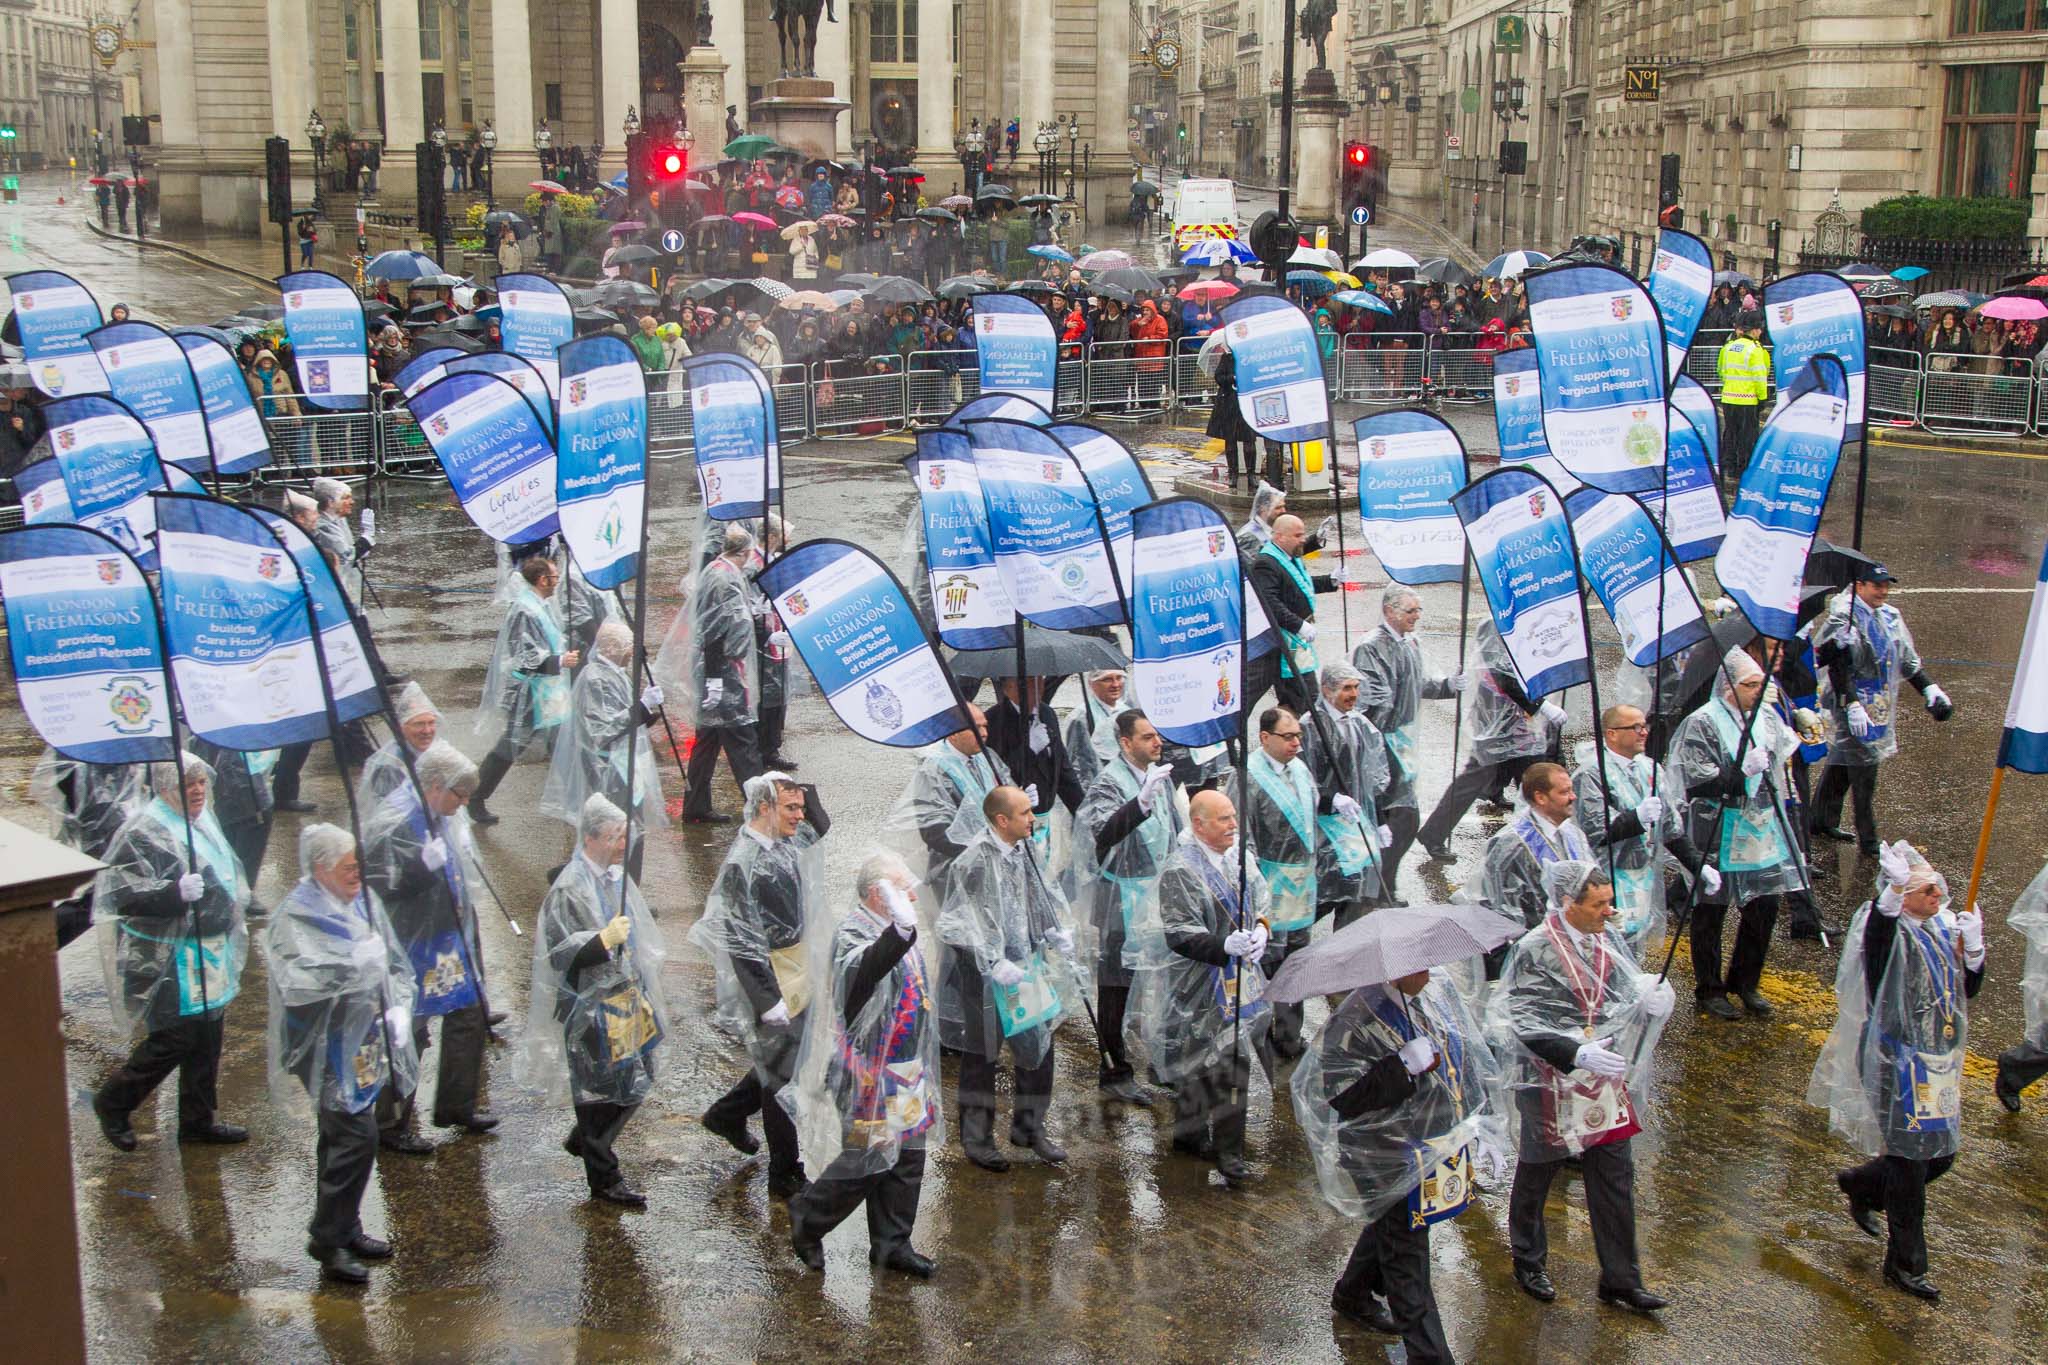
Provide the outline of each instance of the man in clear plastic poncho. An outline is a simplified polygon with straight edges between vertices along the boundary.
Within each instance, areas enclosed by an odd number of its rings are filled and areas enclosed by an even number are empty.
[[[1289,952],[1307,947],[1318,906],[1318,853],[1322,839],[1317,828],[1318,789],[1300,755],[1304,733],[1301,719],[1286,707],[1269,707],[1259,715],[1258,746],[1248,755],[1249,795],[1240,789],[1233,771],[1228,789],[1234,805],[1244,812],[1245,828],[1270,895],[1270,924],[1272,936]],[[1273,1005],[1270,1045],[1278,1056],[1291,1059],[1302,1056],[1303,1004]]]
[[[1547,867],[1559,862],[1592,860],[1590,843],[1573,819],[1578,794],[1570,777],[1561,766],[1545,761],[1529,766],[1520,777],[1522,805],[1515,818],[1488,840],[1476,900],[1526,930],[1540,926],[1553,904],[1545,879]],[[1487,956],[1487,979],[1494,979],[1506,954],[1505,948]]]
[[[364,1233],[359,1214],[379,1150],[375,1102],[386,1088],[410,1094],[418,1078],[411,1026],[414,980],[409,961],[378,900],[364,889],[355,838],[337,826],[315,823],[302,828],[299,840],[301,879],[276,907],[264,941],[270,981],[269,1055],[273,1094],[285,1088],[287,1076],[296,1080],[312,1103],[318,1127],[316,1195],[307,1248],[329,1279],[362,1284],[370,1278],[364,1261],[389,1258],[391,1244]]]
[[[211,796],[214,815],[241,865],[252,899],[246,911],[253,916],[263,913],[253,897],[271,834],[274,813],[271,775],[279,756],[279,750],[241,751],[222,748],[194,735],[188,747],[215,770]]]
[[[1433,983],[1428,969],[1353,991],[1337,1007],[1292,1077],[1295,1112],[1315,1162],[1323,1197],[1339,1212],[1366,1222],[1330,1300],[1336,1313],[1380,1332],[1400,1335],[1416,1365],[1452,1361],[1430,1285],[1429,1228],[1460,1214],[1469,1205],[1479,1169],[1505,1169],[1508,1146],[1506,1103],[1498,1063],[1462,995],[1447,982]]]
[[[478,783],[477,768],[445,741],[438,741],[415,763],[420,787],[408,783],[395,789],[366,819],[363,862],[366,882],[381,900],[407,954],[416,981],[413,1030],[415,1050],[425,1053],[432,1019],[443,1020],[433,1117],[434,1125],[487,1133],[499,1120],[478,1106],[487,1022],[474,909],[463,852],[467,839],[462,813]],[[385,1091],[377,1103],[381,1142],[388,1149],[410,1154],[430,1153],[432,1145],[414,1131],[414,1098]]]
[[[929,1278],[936,1266],[910,1243],[928,1145],[944,1141],[938,1043],[931,1017],[929,979],[918,941],[915,879],[899,856],[878,851],[862,861],[855,882],[856,904],[830,933],[814,933],[814,969],[821,989],[799,1052],[797,1081],[791,1088],[805,1149],[820,1161],[820,1175],[790,1202],[792,1250],[807,1267],[824,1268],[823,1238],[858,1207],[866,1205],[872,1263],[915,1277]]]
[[[513,765],[537,739],[543,748],[551,747],[569,712],[571,672],[581,663],[581,654],[569,646],[550,603],[559,582],[559,570],[546,556],[534,555],[520,561],[511,599],[488,669],[476,725],[480,735],[498,727],[498,738],[482,764],[470,814],[472,822],[486,827],[498,821],[485,804]]]
[[[632,677],[633,634],[623,621],[614,620],[597,627],[594,647],[572,686],[568,717],[558,734],[540,804],[542,813],[576,826],[589,796],[602,795],[621,809],[631,806],[639,832],[626,858],[627,875],[638,882],[648,829],[666,827],[667,815],[647,727],[658,723],[664,698],[661,688],[650,680],[633,696]],[[633,749],[633,795],[627,797],[628,746]]]
[[[1279,677],[1274,690],[1277,699],[1299,711],[1315,704],[1316,676],[1321,664],[1317,649],[1316,594],[1340,590],[1330,574],[1311,574],[1303,558],[1311,550],[1304,525],[1298,516],[1280,515],[1272,524],[1272,535],[1250,560],[1249,576],[1278,633]]]
[[[794,645],[768,596],[755,586],[750,603],[754,611],[760,686],[757,726],[758,755],[769,768],[793,773],[798,765],[783,754],[788,705],[790,660],[795,656]],[[788,547],[790,529],[778,514],[770,512],[760,519],[760,534],[746,564],[749,580]]]
[[[352,531],[346,519],[356,510],[353,490],[339,479],[321,477],[313,479],[312,486],[318,518],[309,534],[329,564],[338,584],[351,604],[358,604],[362,601],[363,585],[361,560],[374,544],[374,514],[366,511],[364,516],[367,523],[361,536]]]
[[[1053,1081],[1053,1041],[1058,1023],[1081,988],[1071,971],[1075,944],[1064,899],[1048,882],[1032,832],[1037,819],[1026,793],[1014,786],[1000,786],[983,800],[984,827],[955,861],[936,928],[957,966],[963,1022],[959,1089],[961,1142],[970,1160],[987,1170],[1005,1171],[1011,1164],[994,1146],[997,1068],[1006,1041],[1015,1068],[1015,1095],[1009,1142],[1052,1164],[1064,1162],[1067,1155],[1044,1130]]]
[[[1476,799],[1493,799],[1517,782],[1530,765],[1547,757],[1555,761],[1561,756],[1561,734],[1569,714],[1556,702],[1528,697],[1504,641],[1489,615],[1475,632],[1482,666],[1476,673],[1471,712],[1471,747],[1464,764],[1416,836],[1432,859],[1448,859],[1448,837]]]
[[[1381,819],[1394,837],[1386,849],[1382,879],[1386,896],[1396,896],[1399,867],[1418,834],[1420,819],[1415,783],[1419,770],[1418,715],[1422,699],[1448,700],[1461,696],[1468,682],[1464,672],[1431,678],[1422,658],[1417,630],[1424,610],[1420,596],[1411,588],[1396,584],[1384,589],[1380,602],[1382,621],[1354,648],[1351,663],[1361,676],[1359,708],[1382,734],[1389,752],[1390,785],[1378,804]]]
[[[597,630],[607,622],[614,619],[612,598],[591,585],[571,557],[565,555],[566,573],[561,586],[560,602],[564,628],[569,645],[587,658],[595,645]]]
[[[1772,1008],[1758,990],[1781,895],[1806,889],[1804,860],[1792,838],[1792,821],[1785,797],[1784,761],[1798,748],[1798,739],[1769,705],[1757,706],[1766,684],[1761,666],[1743,650],[1726,652],[1713,698],[1682,722],[1674,736],[1670,764],[1684,786],[1689,808],[1689,838],[1718,867],[1724,884],[1719,892],[1696,898],[1690,936],[1698,1009],[1727,1021],[1741,1017],[1729,996],[1739,998],[1752,1015],[1768,1016]],[[1739,924],[1723,976],[1720,939],[1729,905],[1739,906]],[[1757,716],[1747,745],[1741,741],[1745,717]]]
[[[1901,680],[1912,683],[1937,721],[1946,721],[1954,711],[1949,697],[1927,676],[1910,632],[1897,608],[1887,601],[1896,580],[1882,564],[1860,565],[1856,582],[1831,599],[1824,624],[1813,632],[1814,661],[1820,672],[1820,701],[1831,723],[1827,761],[1812,812],[1812,832],[1843,842],[1851,837],[1839,828],[1843,797],[1851,796],[1856,840],[1864,856],[1875,856],[1878,843],[1874,801],[1880,763],[1897,752],[1898,694]]]
[[[1887,1283],[1918,1298],[1937,1301],[1940,1290],[1929,1280],[1924,1226],[1926,1185],[1949,1171],[1959,1147],[1963,1069],[1968,1036],[1968,1002],[1982,989],[1986,960],[1981,913],[1952,913],[1945,879],[1903,839],[1881,850],[1878,894],[1859,908],[1849,927],[1836,980],[1838,1019],[1815,1064],[1808,1090],[1808,1104],[1828,1110],[1830,1128],[1871,1160],[1836,1175],[1855,1222],[1866,1234],[1888,1240],[1882,1273]]]
[[[1302,757],[1317,790],[1317,914],[1333,916],[1336,929],[1346,927],[1389,889],[1381,877],[1382,859],[1392,831],[1379,820],[1378,802],[1391,782],[1392,766],[1383,736],[1358,706],[1361,678],[1349,665],[1338,662],[1321,670],[1318,703],[1302,717]]]
[[[665,946],[637,884],[624,871],[629,822],[623,810],[595,793],[586,799],[577,827],[579,846],[544,897],[535,931],[528,1021],[517,1066],[522,1085],[571,1102],[576,1120],[563,1148],[583,1160],[591,1198],[630,1208],[645,1208],[647,1198],[624,1181],[613,1147],[624,1125],[654,1086],[669,1017],[659,977]]]
[[[1667,1301],[1644,1290],[1636,1250],[1631,1139],[1648,1118],[1650,1057],[1674,1002],[1669,984],[1639,970],[1624,938],[1613,925],[1613,888],[1603,868],[1590,861],[1560,860],[1544,868],[1550,911],[1513,946],[1487,1013],[1488,1036],[1519,1114],[1518,1159],[1510,1198],[1509,1237],[1516,1281],[1531,1297],[1549,1303],[1557,1293],[1548,1275],[1544,1205],[1553,1180],[1569,1158],[1579,1158],[1600,1274],[1599,1301],[1640,1312],[1654,1312]]]
[[[138,1041],[129,1056],[99,1087],[92,1104],[103,1134],[116,1149],[134,1151],[137,1141],[128,1117],[174,1069],[179,1073],[178,1138],[181,1143],[240,1143],[248,1132],[217,1117],[217,1082],[226,1007],[237,996],[248,948],[244,914],[249,892],[238,860],[210,809],[211,768],[188,754],[181,763],[158,763],[149,767],[150,796],[136,806],[109,843],[93,890],[95,914],[105,927],[102,942],[109,1001],[117,1028]]]
[[[687,770],[683,820],[690,823],[732,823],[732,817],[715,814],[710,791],[720,753],[724,751],[736,782],[742,786],[763,771],[758,737],[759,665],[754,607],[757,594],[747,574],[755,542],[745,527],[734,523],[725,527],[720,552],[686,580],[685,602],[655,663],[656,676],[672,691],[695,735]]]
[[[714,963],[719,1020],[745,1041],[751,1064],[743,1077],[702,1115],[704,1126],[746,1155],[758,1151],[760,1143],[747,1132],[748,1117],[759,1111],[769,1151],[768,1186],[772,1198],[789,1199],[807,1184],[793,1119],[777,1097],[794,1075],[797,1052],[817,990],[805,938],[821,916],[823,861],[820,843],[831,824],[815,790],[773,770],[746,784],[745,821],[723,862],[690,938]]]
[[[1123,670],[1111,669],[1085,674],[1082,702],[1070,715],[1065,728],[1065,747],[1076,777],[1084,790],[1092,784],[1104,766],[1117,756],[1115,720],[1129,704],[1126,698],[1127,677]]]
[[[1635,706],[1623,704],[1607,707],[1601,719],[1605,785],[1600,757],[1590,744],[1579,745],[1573,781],[1576,796],[1574,822],[1584,834],[1593,855],[1614,877],[1617,924],[1640,961],[1661,947],[1667,914],[1682,916],[1687,884],[1671,874],[1675,866],[1700,881],[1703,894],[1717,893],[1722,883],[1718,872],[1687,838],[1683,790],[1670,772],[1658,767],[1645,752],[1650,727],[1644,712]]]
[[[46,747],[30,777],[30,796],[49,811],[55,823],[54,836],[62,843],[101,861],[112,840],[138,803],[147,798],[146,764],[105,765],[88,763],[65,757]],[[78,898],[59,904],[56,914],[59,949],[83,935],[93,924],[91,891],[88,887]]]
[[[1189,800],[1189,831],[1178,839],[1159,878],[1146,915],[1158,925],[1167,950],[1145,999],[1156,1069],[1175,1089],[1174,1149],[1212,1162],[1231,1188],[1239,1188],[1255,1177],[1243,1160],[1251,1058],[1256,1055],[1270,1077],[1273,1063],[1267,1038],[1272,1014],[1264,998],[1265,983],[1286,953],[1271,937],[1267,888],[1254,860],[1246,859],[1241,896],[1237,814],[1227,795],[1203,790]]]
[[[1150,1098],[1138,1088],[1123,1034],[1138,968],[1164,956],[1155,928],[1147,930],[1144,911],[1184,824],[1175,796],[1172,767],[1161,761],[1162,737],[1141,710],[1132,706],[1117,716],[1118,758],[1106,764],[1086,794],[1076,825],[1077,882],[1087,910],[1081,922],[1093,933],[1099,1043],[1103,1057],[1098,1084],[1107,1095],[1122,1102],[1149,1107]]]
[[[364,812],[372,811],[394,790],[409,783],[407,752],[414,763],[433,745],[439,736],[441,713],[417,682],[407,682],[393,698],[393,714],[398,724],[399,734],[375,751],[366,762],[358,785],[357,802]]]
[[[2048,1072],[2048,865],[2044,865],[2008,914],[2007,926],[2028,939],[2022,979],[2025,1032],[2023,1039],[1998,1057],[1995,1093],[2007,1112],[2020,1112],[2022,1091]]]

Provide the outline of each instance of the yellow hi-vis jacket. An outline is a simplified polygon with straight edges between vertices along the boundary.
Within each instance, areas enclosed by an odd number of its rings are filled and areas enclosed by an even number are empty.
[[[1766,395],[1770,370],[1769,355],[1765,348],[1754,339],[1738,335],[1725,342],[1717,355],[1717,372],[1721,385],[1720,402],[1730,405],[1752,406],[1761,403]]]

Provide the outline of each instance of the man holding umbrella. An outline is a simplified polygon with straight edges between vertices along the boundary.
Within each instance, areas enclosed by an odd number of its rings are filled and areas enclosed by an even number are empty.
[[[1402,1336],[1410,1362],[1451,1362],[1430,1284],[1429,1228],[1460,1214],[1469,1204],[1478,1168],[1503,1168],[1508,1148],[1500,1063],[1463,996],[1450,982],[1433,980],[1431,968],[1486,953],[1514,936],[1514,928],[1478,907],[1447,905],[1381,911],[1288,962],[1268,988],[1276,1007],[1314,995],[1350,990],[1293,1074],[1295,1108],[1327,1203],[1348,1216],[1367,1220],[1331,1298],[1335,1313],[1381,1332]]]

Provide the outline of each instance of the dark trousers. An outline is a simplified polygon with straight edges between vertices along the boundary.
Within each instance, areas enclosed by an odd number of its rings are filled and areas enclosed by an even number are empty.
[[[354,1113],[323,1107],[319,1110],[316,1150],[317,1182],[314,1212],[307,1231],[313,1244],[325,1249],[348,1247],[362,1234],[359,1209],[374,1168],[378,1142],[377,1120],[373,1107]]]
[[[1628,1140],[1587,1148],[1582,1155],[1582,1175],[1597,1257],[1601,1266],[1600,1287],[1609,1290],[1641,1289],[1642,1284],[1637,1256],[1633,1199],[1633,1159]],[[1561,1160],[1544,1162],[1521,1161],[1517,1166],[1510,1197],[1510,1248],[1515,1266],[1528,1271],[1542,1271],[1547,1260],[1547,1232],[1543,1210],[1553,1179],[1565,1163]]]
[[[1812,810],[1812,823],[1815,828],[1838,828],[1845,795],[1850,798],[1856,834],[1860,845],[1871,848],[1878,840],[1874,809],[1875,793],[1879,771],[1878,765],[1847,766],[1831,760],[1826,764]]]
[[[1842,1173],[1841,1182],[1847,1194],[1860,1203],[1884,1208],[1888,1232],[1886,1262],[1893,1270],[1911,1275],[1925,1275],[1927,1268],[1927,1252],[1924,1231],[1926,1185],[1946,1173],[1954,1161],[1952,1155],[1925,1160],[1884,1155]]]
[[[963,1052],[958,1076],[963,1142],[991,1142],[1000,1056],[1006,1044],[999,1026],[979,1003],[987,999],[988,985],[969,952],[952,954],[960,970],[961,999],[969,1003],[964,1010]],[[1012,1043],[1009,1047],[1015,1078],[1011,1136],[1026,1143],[1042,1129],[1053,1083],[1053,1054],[1049,1034],[1044,1039],[1044,1053],[1036,1065],[1025,1066]]]
[[[1220,1065],[1191,1072],[1182,1078],[1175,1090],[1174,1141],[1189,1145],[1213,1144],[1217,1163],[1242,1157],[1247,1118],[1247,1099],[1250,1069],[1249,1050],[1241,1050],[1236,1056],[1226,1058]]]
[[[1696,996],[1701,999],[1725,993],[1746,994],[1757,989],[1777,917],[1778,901],[1776,894],[1751,899],[1741,907],[1735,937],[1724,978],[1721,969],[1721,941],[1728,905],[1700,903],[1695,906],[1690,933]]]
[[[596,1102],[573,1105],[577,1120],[576,1144],[584,1161],[589,1190],[594,1194],[620,1183],[620,1167],[614,1149],[614,1144],[623,1127],[638,1106]]]
[[[1372,1296],[1383,1297],[1403,1339],[1409,1361],[1417,1365],[1450,1365],[1454,1358],[1447,1343],[1431,1287],[1428,1227],[1413,1228],[1406,1200],[1402,1200],[1362,1229],[1333,1295],[1338,1303],[1367,1307]]]
[[[1099,1078],[1103,1084],[1132,1079],[1134,1075],[1124,1040],[1124,1028],[1131,990],[1130,984],[1113,984],[1105,977],[1098,980],[1097,1018],[1100,1047],[1105,1059]]]
[[[1998,1059],[2000,1073],[2014,1091],[2023,1090],[2048,1073],[2048,1049],[2036,1044],[2030,1039],[2025,1039],[2001,1054]]]
[[[1517,782],[1531,765],[1544,759],[1545,755],[1530,755],[1486,763],[1470,756],[1418,833],[1419,841],[1427,848],[1441,847],[1476,799],[1497,796],[1507,785]]]
[[[242,865],[246,880],[252,892],[259,878],[264,857],[270,837],[274,818],[272,813],[266,812],[260,820],[227,827],[222,832]]]
[[[1247,435],[1222,438],[1224,459],[1226,468],[1226,486],[1235,485],[1242,467],[1248,485],[1255,485],[1257,456],[1255,439]]]
[[[1413,805],[1380,810],[1380,820],[1388,827],[1393,840],[1384,851],[1382,896],[1390,900],[1397,895],[1399,866],[1416,840],[1420,826],[1419,809]]]
[[[178,1071],[178,1123],[181,1130],[203,1127],[213,1122],[217,1111],[217,1083],[224,1028],[224,1010],[183,1019],[146,1033],[123,1064],[105,1079],[95,1098],[95,1106],[103,1112],[123,1116],[132,1113],[174,1069]]]
[[[757,725],[758,752],[764,765],[768,758],[781,755],[783,738],[786,726],[787,708],[786,702],[771,706],[764,705],[760,708]]]
[[[433,1119],[437,1123],[464,1123],[477,1109],[488,1026],[481,1003],[443,1015]],[[408,1129],[412,1124],[416,1095],[398,1097],[388,1085],[378,1096],[377,1113],[379,1128],[389,1131]],[[429,1018],[416,1018],[413,1027],[416,1050],[423,1055],[430,1043]]]
[[[1719,407],[1721,418],[1721,467],[1724,479],[1731,477],[1739,480],[1747,465],[1759,430],[1758,405],[1721,403]]]
[[[312,747],[311,741],[282,747],[272,775],[273,798],[279,804],[298,800],[300,795],[301,773]]]
[[[739,1081],[711,1106],[704,1116],[707,1122],[741,1128],[754,1113],[760,1113],[769,1154],[768,1171],[771,1178],[792,1173],[801,1168],[797,1135],[792,1115],[776,1097],[792,1076],[801,1024],[793,1019],[786,1048],[779,1048],[768,1057],[769,1071],[764,1079],[762,1066],[750,1067]]]
[[[735,780],[741,786],[764,770],[761,760],[756,726],[751,722],[743,724],[699,727],[686,769],[686,790],[683,812],[685,818],[712,815],[711,787],[719,753],[723,749]]]
[[[1305,1003],[1272,1006],[1273,1022],[1269,1035],[1270,1045],[1280,1054],[1287,1057],[1298,1057],[1302,1051]],[[1280,936],[1288,956],[1308,948],[1312,926]]]
[[[842,1153],[789,1204],[793,1241],[819,1242],[856,1209],[865,1204],[871,1245],[870,1256],[877,1260],[910,1243],[925,1164],[925,1147],[902,1147],[893,1166],[880,1172],[863,1169],[872,1158],[863,1149]]]

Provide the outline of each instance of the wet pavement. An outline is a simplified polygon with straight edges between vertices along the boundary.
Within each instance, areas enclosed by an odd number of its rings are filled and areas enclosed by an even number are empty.
[[[569,1118],[517,1090],[508,1045],[491,1047],[486,1096],[506,1122],[491,1138],[449,1137],[430,1158],[384,1155],[363,1212],[366,1226],[399,1246],[365,1291],[325,1287],[302,1249],[312,1198],[314,1132],[300,1094],[266,1094],[260,953],[229,1013],[222,1116],[253,1129],[246,1148],[179,1150],[169,1090],[136,1115],[141,1149],[124,1157],[100,1141],[83,1097],[118,1056],[94,939],[61,956],[89,1334],[99,1361],[963,1359],[1372,1360],[1390,1341],[1331,1318],[1327,1294],[1358,1229],[1323,1205],[1288,1100],[1255,1079],[1248,1156],[1263,1180],[1233,1194],[1202,1164],[1169,1155],[1164,1113],[1099,1106],[1085,1021],[1062,1032],[1051,1128],[1072,1161],[995,1175],[968,1166],[955,1143],[932,1155],[916,1240],[941,1266],[929,1284],[870,1272],[858,1218],[828,1240],[827,1275],[801,1275],[761,1168],[703,1130],[696,1117],[746,1066],[744,1050],[714,1027],[709,968],[685,938],[731,833],[686,826],[653,839],[644,883],[669,941],[668,996],[678,1012],[661,1089],[625,1129],[620,1156],[653,1205],[637,1214],[585,1203],[580,1167],[557,1147]],[[1436,1289],[1451,1343],[1465,1361],[2035,1360],[2048,1329],[2048,1097],[2011,1119],[1992,1100],[1988,1059],[2019,1036],[2021,940],[2001,927],[2006,908],[2048,851],[2048,809],[2039,780],[2016,776],[2008,787],[1985,880],[1990,980],[1975,1006],[1961,1158],[1928,1197],[1932,1271],[1947,1300],[1929,1309],[1880,1283],[1881,1248],[1850,1223],[1830,1176],[1851,1157],[1803,1100],[1808,1069],[1832,1020],[1833,953],[1778,939],[1763,990],[1780,1008],[1771,1021],[1713,1025],[1682,1010],[1658,1051],[1659,1126],[1637,1144],[1641,1255],[1648,1284],[1674,1304],[1654,1323],[1598,1306],[1588,1223],[1576,1180],[1560,1180],[1551,1208],[1556,1305],[1527,1300],[1509,1279],[1502,1188],[1433,1237]],[[1914,708],[1879,790],[1882,832],[1922,842],[1959,888],[1966,874],[2048,512],[2048,464],[2024,459],[1874,450],[1868,543],[1905,582],[1896,599],[1959,714],[1942,728]],[[389,482],[368,491],[381,531],[373,625],[393,666],[418,677],[447,712],[443,732],[474,754],[489,742],[469,725],[492,636],[490,549],[436,484]],[[799,536],[830,533],[864,543],[901,571],[900,534],[912,497],[895,465],[905,442],[809,443],[788,451],[788,511]],[[788,747],[832,810],[828,886],[844,890],[913,760],[846,736],[813,692],[794,700]],[[148,315],[191,321],[247,290],[159,260],[126,265],[54,215],[16,215],[10,267],[63,264]],[[507,819],[479,836],[493,883],[526,928],[570,831],[533,812],[544,769],[525,764],[492,803]],[[650,616],[656,639],[673,612],[682,545],[693,517],[686,465],[657,464]],[[486,901],[481,929],[493,999],[523,1028],[530,944]],[[1437,899],[1472,874],[1496,817],[1472,815],[1454,838],[1455,863],[1409,866],[1403,893]],[[0,736],[0,814],[41,826],[24,790],[37,745],[18,723]],[[1434,671],[1456,663],[1456,587],[1427,589],[1424,647]],[[1874,870],[1828,846],[1818,892],[1844,918]],[[1451,710],[1425,709],[1421,789],[1430,798],[1449,780]],[[1187,467],[1198,432],[1135,428],[1156,475]],[[299,816],[281,816],[258,892],[267,902],[290,884]],[[316,754],[305,793],[332,819],[346,813],[333,765]],[[1490,418],[1482,408],[1456,417],[1475,452],[1492,450]],[[1852,483],[1845,471],[1826,531],[1847,539]],[[1351,593],[1349,636],[1365,633],[1374,595]],[[1572,696],[1574,738],[1587,734],[1585,697]],[[1684,1000],[1690,971],[1682,950],[1673,974]]]

